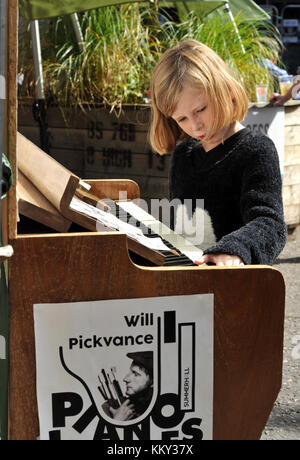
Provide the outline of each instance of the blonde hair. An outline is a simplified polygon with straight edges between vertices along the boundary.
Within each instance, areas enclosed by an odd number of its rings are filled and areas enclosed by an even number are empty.
[[[223,128],[236,121],[241,121],[245,118],[248,108],[248,101],[245,91],[223,60],[211,49],[205,45],[195,40],[187,39],[165,52],[160,59],[153,72],[151,84],[151,98],[152,116],[149,136],[151,145],[156,152],[163,154],[173,151],[178,140],[190,137],[183,132],[172,117],[181,93],[184,87],[189,86],[205,93],[212,105],[214,120],[207,138]]]

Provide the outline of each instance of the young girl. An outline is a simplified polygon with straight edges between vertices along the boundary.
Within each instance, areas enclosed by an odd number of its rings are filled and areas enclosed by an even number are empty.
[[[164,53],[154,71],[151,84],[152,116],[150,139],[153,149],[161,154],[173,151],[170,174],[170,199],[203,199],[205,210],[209,216],[216,241],[204,251],[197,264],[210,263],[220,265],[271,264],[285,246],[287,234],[283,214],[281,177],[277,151],[272,141],[263,134],[255,134],[241,124],[248,110],[248,101],[244,90],[222,59],[208,47],[194,40],[186,40]]]

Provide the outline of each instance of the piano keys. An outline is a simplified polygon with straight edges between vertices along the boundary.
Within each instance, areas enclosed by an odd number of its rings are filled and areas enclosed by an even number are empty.
[[[194,246],[181,236],[173,231],[161,222],[157,220],[149,214],[143,211],[143,221],[137,220],[135,216],[139,214],[139,210],[136,204],[132,202],[116,202],[116,216],[123,221],[128,223],[129,222],[142,230],[143,234],[150,238],[155,238],[160,237],[165,245],[171,250],[169,251],[161,251],[166,258],[163,266],[177,266],[181,265],[192,266],[196,265],[192,258],[198,256],[199,258],[202,254],[202,250]],[[125,209],[129,209],[134,212],[132,214]]]

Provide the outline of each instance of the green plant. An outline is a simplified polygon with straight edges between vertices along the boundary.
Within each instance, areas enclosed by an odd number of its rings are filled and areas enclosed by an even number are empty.
[[[255,85],[263,83],[268,85],[269,93],[273,92],[274,82],[273,76],[270,73],[262,64],[263,59],[273,59],[276,54],[280,40],[279,32],[272,25],[255,21],[247,21],[242,16],[238,15],[235,19],[239,34],[237,34],[231,21],[225,16],[218,12],[208,17],[201,23],[195,14],[191,11],[184,22],[178,24],[175,37],[175,42],[179,41],[185,38],[193,38],[204,43],[218,53],[234,72],[245,88],[250,101],[256,101]],[[173,28],[173,23],[169,25]]]
[[[270,93],[273,86],[273,78],[261,64],[261,59],[273,57],[274,49],[273,31],[269,26],[251,21],[246,21],[241,17],[236,18],[240,40],[228,18],[221,14],[215,13],[201,20],[194,12],[189,13],[182,22],[170,20],[163,12],[158,16],[156,7],[135,4],[107,7],[80,14],[79,19],[84,38],[84,50],[80,51],[68,17],[41,22],[42,49],[45,89],[54,95],[59,105],[76,107],[88,104],[104,103],[118,110],[126,103],[135,104],[144,103],[149,86],[152,71],[161,53],[184,38],[194,38],[213,48],[229,65],[244,85],[250,100],[255,100],[255,84],[264,82],[269,85]],[[20,96],[34,96],[33,67],[29,33],[24,31],[20,45],[20,67],[25,76],[25,81],[20,92]],[[246,53],[242,51],[240,39],[244,46]]]
[[[162,50],[162,45],[159,38],[161,34],[158,22],[151,9],[142,9],[136,4],[102,8],[80,15],[80,22],[84,37],[84,51],[80,53],[68,18],[60,18],[56,21],[48,21],[48,30],[43,23],[41,28],[44,77],[46,90],[51,91],[61,105],[79,106],[86,103],[90,104],[101,102],[108,104],[115,108],[120,107],[125,103],[139,103],[143,101],[144,88],[148,88],[152,70],[158,57]],[[21,47],[20,66],[26,76],[21,95],[34,95],[32,58],[29,59],[28,34]]]

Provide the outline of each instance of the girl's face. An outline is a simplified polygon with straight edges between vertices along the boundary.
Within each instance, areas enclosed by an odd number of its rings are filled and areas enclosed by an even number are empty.
[[[211,103],[205,94],[194,88],[184,88],[181,94],[174,112],[173,112],[172,117],[177,123],[180,128],[187,134],[193,138],[201,140],[204,148],[207,151],[218,145],[222,140],[229,127],[227,127],[217,132],[207,140],[203,140],[207,135],[213,123],[213,112]]]

